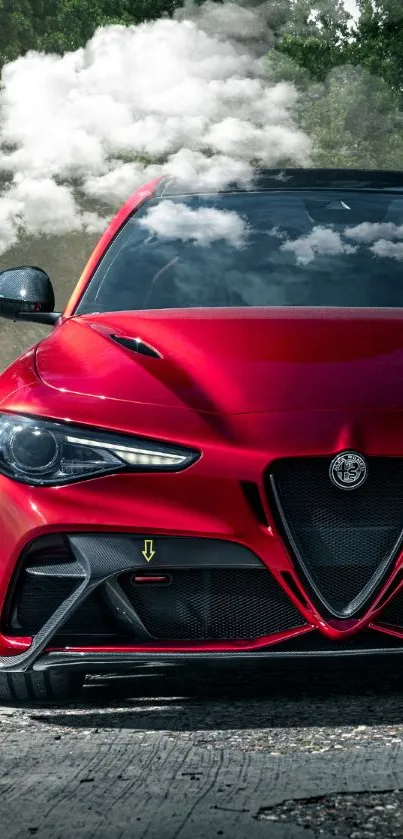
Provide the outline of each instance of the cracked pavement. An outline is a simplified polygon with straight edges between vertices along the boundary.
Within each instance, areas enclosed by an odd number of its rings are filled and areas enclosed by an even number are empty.
[[[23,708],[0,707],[1,763],[0,835],[6,839],[22,839],[33,835],[42,839],[133,839],[198,839],[202,837],[290,839],[328,839],[335,837],[362,839],[403,837],[402,663],[392,656],[386,661],[375,659],[358,662],[304,662],[237,667],[139,665],[135,675],[99,677],[88,679],[80,704]]]

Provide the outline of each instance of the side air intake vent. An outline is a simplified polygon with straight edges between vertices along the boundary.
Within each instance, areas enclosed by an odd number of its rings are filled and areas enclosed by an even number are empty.
[[[241,484],[244,495],[253,512],[260,524],[264,525],[265,527],[269,527],[269,523],[267,519],[260,494],[259,486],[256,483],[247,481],[241,481]]]
[[[112,339],[117,343],[135,353],[150,357],[157,358],[163,357],[153,348],[148,345],[138,338],[121,337],[116,335],[111,335]]]

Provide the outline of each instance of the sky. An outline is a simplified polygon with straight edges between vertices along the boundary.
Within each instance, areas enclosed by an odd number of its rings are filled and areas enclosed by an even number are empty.
[[[344,0],[344,4],[347,11],[355,17],[357,16],[357,5],[356,0]]]

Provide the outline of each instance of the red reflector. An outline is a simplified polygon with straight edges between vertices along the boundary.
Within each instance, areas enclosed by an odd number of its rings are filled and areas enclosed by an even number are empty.
[[[137,575],[132,578],[132,582],[135,584],[170,584],[170,575]]]

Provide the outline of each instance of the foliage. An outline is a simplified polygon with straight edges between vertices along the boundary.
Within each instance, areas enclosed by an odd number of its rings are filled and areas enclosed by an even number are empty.
[[[349,41],[351,16],[346,12],[342,0],[295,0],[291,14],[282,29],[277,49],[300,67],[307,71],[311,79],[318,81],[324,81],[327,75],[334,67],[345,64],[349,60],[351,47]]]
[[[355,168],[403,169],[403,113],[399,108],[399,103],[384,80],[372,76],[367,70],[352,66],[343,66],[330,72],[324,83],[309,86],[301,96],[299,107],[299,124],[310,136],[314,143],[313,162],[319,166]]]
[[[182,5],[181,0],[0,0],[0,66],[6,62],[14,59],[30,50],[59,53],[74,50],[84,45],[92,36],[97,27],[115,23],[128,24],[135,24],[145,20],[157,19],[164,14],[172,15],[177,7]]]
[[[277,80],[283,79],[294,82],[299,90],[298,123],[314,141],[313,162],[320,166],[361,167],[389,169],[403,169],[403,7],[401,0],[358,0],[360,14],[355,24],[347,14],[342,3],[331,0],[295,0],[293,14],[282,31],[277,50],[268,57],[269,72]],[[318,10],[312,15],[313,6]]]
[[[353,62],[366,68],[372,74],[381,77],[400,98],[403,106],[403,5],[401,0],[358,0],[360,11],[360,16],[352,49]]]

